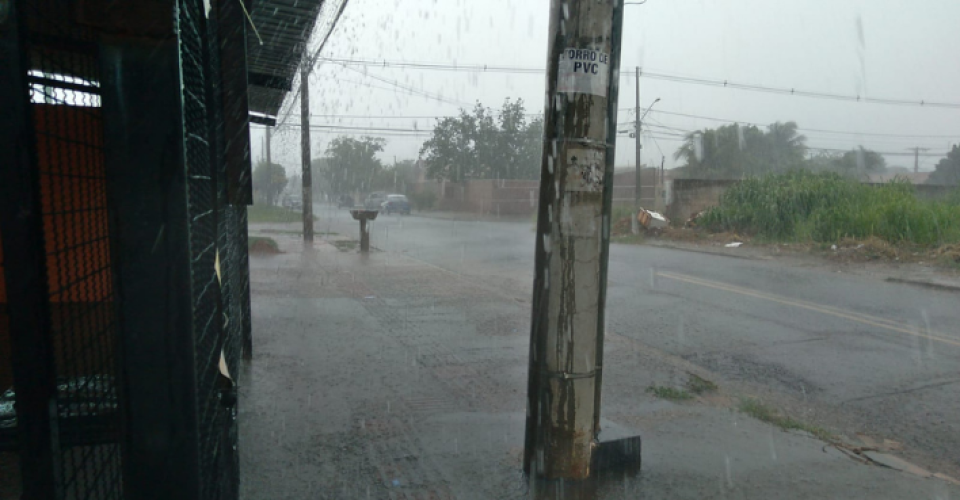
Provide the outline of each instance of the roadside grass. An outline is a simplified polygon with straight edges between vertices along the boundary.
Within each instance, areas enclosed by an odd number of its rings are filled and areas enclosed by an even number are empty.
[[[707,393],[716,392],[719,388],[715,383],[692,373],[688,373],[688,379],[683,388],[679,388],[664,386],[650,386],[645,390],[656,397],[676,402],[689,400],[693,399],[697,396]]]
[[[716,392],[719,388],[715,383],[692,373],[688,373],[689,377],[685,387],[691,392],[695,394],[700,395],[711,392]]]
[[[304,231],[297,229],[284,229],[264,228],[257,231],[265,234],[279,234],[298,235],[302,235]],[[315,231],[314,234],[318,236],[336,236],[340,233],[335,232]]]
[[[688,390],[664,386],[649,386],[646,390],[646,392],[650,393],[656,397],[672,401],[683,401],[693,399],[694,395],[687,391]]]
[[[252,223],[284,223],[299,222],[303,220],[301,212],[290,210],[282,207],[266,205],[259,205],[255,204],[247,208],[248,221]]]
[[[628,244],[643,244],[646,239],[645,235],[641,233],[636,235],[632,234],[619,235],[615,235],[611,236],[610,241],[611,243]]]
[[[755,398],[741,398],[739,406],[739,410],[743,413],[763,422],[776,426],[786,431],[791,430],[797,430],[807,432],[816,437],[824,441],[834,442],[837,438],[832,433],[822,428],[799,421],[788,416],[781,415],[777,410],[765,404],[761,401]]]
[[[877,186],[863,184],[835,173],[820,173],[799,170],[747,179],[722,194],[719,205],[707,211],[697,223],[713,232],[725,231],[743,233],[765,241],[834,243],[846,238],[864,240],[872,237],[897,245],[910,245],[929,248],[960,242],[960,195],[934,200],[918,198],[912,185],[903,179]]]
[[[357,249],[359,244],[358,240],[336,240],[331,242],[338,250],[343,251],[352,251]]]

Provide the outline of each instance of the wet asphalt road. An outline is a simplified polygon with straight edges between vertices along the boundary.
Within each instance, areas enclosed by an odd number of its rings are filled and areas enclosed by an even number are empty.
[[[750,260],[639,245],[612,245],[607,310],[608,330],[704,367],[726,381],[746,383],[782,397],[785,406],[796,408],[814,421],[844,431],[900,441],[906,445],[905,455],[926,462],[960,467],[960,330],[959,294],[886,282],[874,277],[837,272],[826,268],[792,266],[778,261]],[[534,231],[532,221],[458,221],[414,216],[381,217],[372,228],[372,245],[382,250],[399,253],[518,298],[529,300],[533,268]],[[352,235],[358,229],[347,213],[317,206],[317,229]]]

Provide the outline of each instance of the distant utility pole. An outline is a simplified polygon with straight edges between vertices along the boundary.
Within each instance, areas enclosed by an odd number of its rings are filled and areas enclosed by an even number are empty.
[[[310,143],[309,94],[309,84],[308,80],[313,61],[307,55],[306,47],[304,48],[304,54],[301,64],[301,137],[302,141],[301,145],[302,167],[301,179],[302,185],[302,201],[303,235],[304,241],[311,243],[314,239],[313,229],[312,200],[311,150]]]
[[[616,134],[619,68],[623,2],[616,0],[551,0],[547,90],[537,230],[528,384],[528,402],[523,469],[532,478],[554,485],[589,478],[600,455],[599,428],[604,316]]]
[[[272,127],[268,125],[265,128],[265,145],[264,150],[265,148],[266,161],[268,164],[272,164],[271,153],[271,131]]]
[[[913,147],[915,148],[907,148],[907,150],[914,151],[915,155],[914,173],[919,173],[919,151],[927,151],[930,149],[928,148]]]
[[[641,153],[642,147],[640,134],[641,130],[640,97],[639,86],[640,70],[639,65],[636,69],[635,81],[636,85],[635,108],[635,133],[636,137],[635,146],[635,161],[636,165],[635,180],[635,197],[634,201],[635,209],[639,209],[641,205],[642,191],[641,192],[642,182],[642,178]]]

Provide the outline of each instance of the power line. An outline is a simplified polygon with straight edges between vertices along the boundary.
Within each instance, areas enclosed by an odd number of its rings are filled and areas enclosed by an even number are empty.
[[[727,88],[750,91],[823,99],[879,104],[954,109],[960,109],[960,103],[928,101],[921,99],[906,99],[878,98],[855,95],[841,94],[782,87],[776,87],[725,80],[683,76],[654,72],[645,72],[641,69],[639,77],[682,83]],[[545,69],[477,64],[465,64],[423,63],[399,61],[350,59],[342,58],[325,58],[325,60],[344,66],[356,66],[444,71],[481,73],[544,74]],[[637,71],[620,71],[620,77],[635,76]]]
[[[336,28],[349,0],[342,0],[338,10],[327,32],[324,36],[320,44],[312,57],[307,58],[311,69],[319,57],[321,51]],[[301,86],[310,83],[301,81],[296,90],[296,92],[286,113],[278,126],[282,125],[289,116],[294,106],[294,102],[299,97],[301,90]],[[306,59],[306,48],[303,55]],[[301,64],[305,64],[307,61],[301,61]]]
[[[470,106],[471,104],[463,101],[447,98],[439,94],[433,94],[427,91],[422,90],[407,86],[396,81],[381,78],[347,66],[343,66],[344,68],[362,75],[365,77],[373,79],[390,85],[403,90],[442,102],[463,106]]]
[[[804,133],[817,133],[847,135],[885,137],[908,140],[918,139],[939,140],[960,140],[960,134],[948,135],[902,134],[834,130],[810,128],[798,126],[798,130]],[[435,119],[457,118],[461,115],[384,115],[352,114],[311,114],[310,117],[349,119],[353,120],[370,119],[395,120]],[[765,127],[770,124],[765,124],[732,119],[719,118],[654,109],[651,113],[686,117],[727,123]],[[687,133],[695,130],[683,129],[664,125],[651,117],[647,119],[653,120],[663,128],[680,131]],[[391,90],[385,87],[374,86],[364,82],[346,81],[344,83],[351,83],[384,90]],[[542,117],[543,113],[523,113],[527,117]],[[633,120],[618,122],[618,126],[633,125]],[[629,110],[633,112],[633,108],[624,108],[620,111]]]
[[[877,136],[884,137],[920,138],[939,139],[960,139],[960,134],[948,135],[930,135],[908,134],[874,133],[868,132],[846,131],[810,128],[798,126],[798,129],[807,132],[815,132],[852,135]],[[761,127],[765,127],[770,124],[755,123],[741,120],[736,120],[676,112],[667,111],[660,109],[655,109],[650,112],[669,115],[723,122],[730,123],[736,123]],[[621,110],[629,111],[634,108],[625,108]]]

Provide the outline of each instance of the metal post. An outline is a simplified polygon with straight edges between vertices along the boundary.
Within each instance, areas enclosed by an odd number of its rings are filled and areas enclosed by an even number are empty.
[[[302,142],[301,146],[302,166],[301,180],[302,184],[302,200],[303,234],[304,241],[312,242],[314,238],[312,208],[312,186],[311,163],[309,104],[309,84],[308,80],[311,67],[311,61],[304,49],[304,57],[301,63],[301,134]]]
[[[14,383],[16,390],[16,406],[22,499],[54,499],[62,496],[62,469],[58,427],[52,327],[51,323],[40,193],[40,175],[36,154],[35,130],[31,114],[30,98],[26,81],[30,51],[25,48],[26,17],[16,9],[25,2],[7,2],[7,12],[0,16],[0,67],[0,145],[0,232],[2,236],[4,270]]]
[[[367,227],[367,219],[363,217],[360,221],[360,251],[363,253],[369,253],[369,233]]]
[[[176,38],[159,35],[147,42],[137,39],[112,38],[103,41],[100,48],[101,84],[106,179],[111,231],[111,253],[115,258],[113,279],[120,325],[125,417],[124,491],[130,499],[200,498],[200,439],[195,337],[190,247],[187,162],[184,125],[180,55]]]
[[[622,0],[552,0],[548,63],[547,93],[536,248],[524,469],[531,476],[547,479],[585,479],[591,475],[591,460],[598,443],[600,383],[602,364],[603,323],[615,146],[622,9]]]

